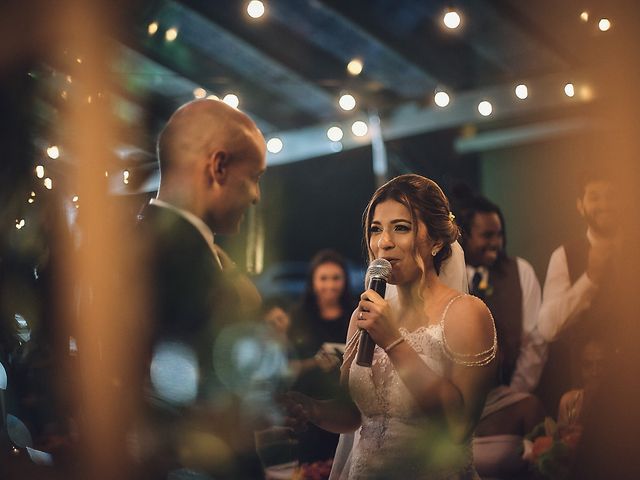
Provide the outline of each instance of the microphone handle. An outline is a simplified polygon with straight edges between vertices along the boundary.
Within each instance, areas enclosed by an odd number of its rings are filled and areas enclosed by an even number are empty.
[[[375,347],[375,343],[366,330],[362,330],[360,334],[359,345],[356,360],[357,365],[365,367],[371,367]],[[374,277],[370,279],[369,288],[373,290],[384,298],[386,290],[386,280],[379,277]]]

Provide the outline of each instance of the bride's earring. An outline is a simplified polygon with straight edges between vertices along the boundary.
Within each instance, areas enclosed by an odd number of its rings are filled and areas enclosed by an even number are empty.
[[[431,253],[434,258],[437,255],[438,251],[437,249],[433,249]]]

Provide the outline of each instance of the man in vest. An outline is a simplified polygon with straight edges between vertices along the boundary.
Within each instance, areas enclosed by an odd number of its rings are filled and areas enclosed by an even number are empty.
[[[536,328],[540,302],[540,286],[532,266],[523,258],[507,256],[504,218],[499,207],[483,197],[471,197],[462,202],[457,220],[462,229],[462,244],[465,254],[470,293],[482,298],[490,309],[495,319],[498,335],[500,358],[499,381],[501,385],[511,386],[514,391],[531,392],[536,388],[546,359],[546,345],[538,333]]]
[[[538,322],[538,328],[542,336],[550,345],[549,358],[540,386],[540,395],[550,412],[555,412],[561,395],[568,390],[577,387],[580,380],[579,352],[589,339],[604,334],[602,325],[606,323],[603,290],[613,277],[613,264],[612,257],[618,243],[618,208],[612,183],[597,172],[588,172],[583,175],[576,205],[579,213],[587,225],[586,234],[572,240],[557,248],[551,255],[544,286],[543,299]]]
[[[518,477],[529,468],[521,458],[522,439],[545,415],[538,399],[530,393],[536,388],[546,359],[546,345],[538,333],[536,327],[541,299],[540,286],[532,266],[522,258],[506,255],[505,221],[500,208],[484,197],[468,195],[460,201],[457,219],[462,231],[462,244],[465,254],[470,292],[484,300],[494,316],[498,338],[499,356],[498,386],[489,393],[474,436],[473,447],[474,462],[481,476],[507,478]]]

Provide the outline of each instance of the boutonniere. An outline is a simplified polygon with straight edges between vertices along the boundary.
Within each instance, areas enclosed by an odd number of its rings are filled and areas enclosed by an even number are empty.
[[[478,289],[483,292],[483,296],[488,297],[486,296],[491,296],[493,293],[493,286],[489,283],[488,279],[483,278],[479,284]]]

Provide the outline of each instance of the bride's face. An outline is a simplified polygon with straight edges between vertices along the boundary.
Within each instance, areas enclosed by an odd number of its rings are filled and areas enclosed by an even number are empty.
[[[372,221],[369,227],[369,246],[375,258],[383,258],[389,261],[393,268],[389,283],[399,285],[414,282],[421,278],[422,273],[415,259],[415,254],[422,258],[427,269],[432,269],[433,265],[430,253],[434,246],[434,242],[429,237],[427,229],[423,222],[418,221],[416,226],[413,221],[409,210],[402,204],[394,200],[386,200],[376,206],[372,216]]]

